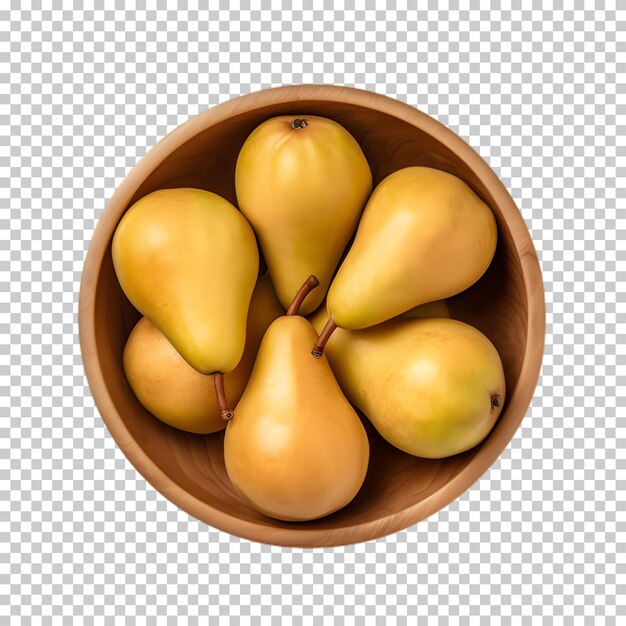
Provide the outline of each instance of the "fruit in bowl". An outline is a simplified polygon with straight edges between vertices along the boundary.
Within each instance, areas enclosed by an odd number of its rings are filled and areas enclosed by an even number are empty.
[[[286,315],[273,322],[263,340],[247,387],[227,428],[224,444],[224,455],[227,472],[235,488],[252,507],[269,516],[288,521],[312,520],[327,515],[343,507],[353,499],[364,481],[369,457],[368,439],[358,416],[343,394],[325,358],[318,360],[311,357],[310,348],[317,336],[310,323],[298,314],[302,303],[310,291],[318,286],[318,280],[311,275],[295,298]]]
[[[283,116],[269,119],[253,131],[243,146],[237,160],[235,182],[238,205],[255,230],[277,294],[285,310],[306,278],[313,274],[321,285],[307,296],[301,306],[303,316],[316,309],[323,300],[338,263],[355,229],[372,187],[372,177],[368,163],[355,139],[340,125],[329,119],[308,115],[303,117]]]
[[[128,177],[105,212],[90,248],[81,290],[81,344],[91,388],[107,425],[129,458],[148,479],[176,504],[213,525],[242,536],[283,545],[337,545],[384,535],[421,519],[458,495],[486,469],[510,439],[528,403],[541,357],[542,289],[533,249],[518,211],[490,169],[456,136],[410,107],[372,94],[331,87],[278,88],[214,108],[168,136]],[[276,181],[288,188],[288,178],[246,177],[249,195],[265,200],[249,212],[248,228],[255,231],[260,244],[260,265],[274,291],[282,290],[283,308],[310,272],[331,275],[313,291],[301,312],[305,316],[318,302],[323,303],[309,318],[320,332],[333,315],[346,327],[319,336],[310,328],[310,341],[273,341],[269,361],[278,374],[255,376],[258,342],[247,340],[255,306],[249,302],[259,271],[250,279],[252,247],[244,244],[241,259],[227,252],[239,245],[198,247],[198,264],[187,260],[197,238],[209,242],[215,233],[199,220],[177,244],[178,254],[152,250],[157,262],[172,262],[180,276],[159,265],[134,271],[136,279],[154,280],[147,303],[138,300],[133,288],[116,278],[110,249],[116,227],[132,207],[155,192],[197,190],[217,195],[245,220],[235,166],[247,140],[261,126],[288,115],[294,135],[316,127],[296,121],[329,120],[358,146],[335,175],[322,181],[312,175],[295,185],[289,204],[277,207],[284,196],[272,189]],[[346,454],[342,461],[356,471],[343,486],[322,478],[323,454],[306,455],[304,451],[325,449],[324,432],[333,424],[333,408],[321,412],[319,398],[335,398],[326,384],[327,393],[312,394],[306,383],[320,364],[311,353],[315,345],[305,345],[283,377],[280,354],[303,344],[315,344],[320,352],[326,341],[327,369],[336,387],[355,407],[369,439],[369,468],[362,481],[362,454]],[[441,190],[430,194],[439,198],[439,209],[424,219],[425,212],[383,202],[378,227],[365,230],[364,206],[374,202],[356,155],[362,154],[376,189],[405,170],[429,169],[433,178],[454,177],[465,193],[443,200]],[[263,429],[245,427],[256,435],[235,437],[228,451],[243,458],[244,442],[255,448],[247,466],[267,469],[264,462],[272,457],[284,482],[249,473],[262,483],[254,488],[272,496],[273,485],[282,497],[281,509],[265,505],[224,459],[226,439],[246,422],[264,423]],[[318,222],[324,226],[309,241],[319,255],[298,254],[314,222],[315,199],[337,198],[337,229],[345,243],[337,244],[327,213],[318,213]],[[431,330],[445,334],[445,344],[462,345],[452,322],[473,326],[473,347],[446,351],[427,347],[436,343]],[[189,409],[188,399],[201,416],[206,409],[213,434],[191,434],[195,426],[175,419]],[[394,350],[386,325],[420,324],[423,341],[395,341]],[[130,333],[143,313],[141,325],[162,342],[154,353]],[[355,187],[368,189],[360,202],[339,200],[347,176],[361,181]],[[226,333],[216,332],[218,321],[229,318],[218,308],[218,297],[238,304]],[[343,369],[359,374],[362,392],[368,385],[380,392],[369,394],[369,404],[359,399]],[[311,152],[292,150],[294,156],[322,165],[328,146]],[[466,221],[437,231],[448,215],[478,211]],[[159,379],[159,349],[178,365]],[[351,257],[360,239],[367,272],[359,273]],[[363,332],[372,338],[364,357],[357,357],[357,335]],[[402,438],[383,426],[394,413],[405,429]],[[130,354],[135,343],[134,374],[124,375],[124,347]],[[487,415],[479,401],[474,404],[459,397],[487,397],[493,402]],[[429,442],[427,425],[439,420],[439,442]],[[169,309],[159,307],[172,290],[180,299]],[[232,356],[238,343],[248,358],[234,365]],[[431,391],[429,417],[418,400]],[[142,231],[152,232],[149,217],[135,238],[143,246]],[[202,267],[194,287],[184,274]],[[167,425],[149,413],[159,414],[159,392]],[[470,375],[475,364],[486,363],[481,376]],[[141,392],[142,377],[158,381]],[[287,316],[295,326],[306,322],[302,316]],[[379,235],[391,226],[395,242]],[[267,163],[281,163],[281,157],[267,153]],[[271,408],[273,419],[264,420],[262,406]],[[229,387],[229,376],[238,375],[238,388]],[[315,438],[308,424],[317,420],[320,424]],[[423,382],[428,368],[437,385]],[[338,436],[327,450],[341,450]],[[386,257],[367,249],[378,244]],[[504,372],[505,384],[500,389],[497,373]],[[336,504],[323,505],[323,493]],[[421,216],[417,226],[410,224],[418,212]],[[175,398],[190,396],[178,407]],[[161,233],[165,242],[174,228]],[[277,215],[264,215],[274,205]],[[342,343],[340,362],[335,346]],[[318,495],[306,497],[305,487]],[[436,249],[424,242],[441,242]]]
[[[236,187],[241,214],[227,200],[206,191],[185,188],[155,191],[132,205],[116,229],[112,251],[117,277],[130,300],[144,315],[127,341],[124,358],[126,376],[142,404],[166,423],[194,433],[219,431],[216,415],[229,422],[224,443],[225,468],[234,488],[250,506],[269,516],[288,521],[307,521],[328,515],[352,501],[365,479],[370,449],[364,428],[344,392],[389,443],[409,454],[430,458],[453,456],[478,444],[491,430],[505,401],[504,376],[497,350],[478,330],[455,320],[398,318],[403,313],[461,292],[482,277],[495,253],[497,234],[493,213],[464,182],[449,173],[425,167],[404,168],[384,178],[365,205],[372,184],[369,167],[356,141],[337,122],[314,116],[272,118],[260,125],[246,141],[237,160]],[[250,306],[252,278],[258,273],[258,252],[246,215],[252,222],[281,304],[292,293],[287,315],[271,322],[259,347],[258,332],[246,332],[245,322]],[[327,294],[328,324],[317,324],[319,336],[303,315],[316,308]],[[338,325],[329,365],[321,353]],[[224,376],[247,385],[242,393],[224,386]],[[351,237],[355,237],[334,278],[335,268]],[[251,351],[235,377],[246,344]]]
[[[411,319],[398,317],[367,329],[350,331],[338,328],[327,343],[325,353],[337,378],[350,401],[367,416],[381,435],[389,442],[407,453],[427,458],[441,458],[464,452],[481,442],[496,422],[505,401],[505,378],[499,355],[489,340],[479,331],[463,322],[442,318]],[[322,332],[324,315],[322,311],[313,317],[314,328]]]

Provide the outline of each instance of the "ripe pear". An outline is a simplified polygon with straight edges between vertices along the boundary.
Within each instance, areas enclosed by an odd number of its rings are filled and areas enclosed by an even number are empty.
[[[310,274],[316,275],[321,286],[309,294],[301,308],[301,314],[305,315],[317,308],[322,301],[345,248],[353,234],[372,187],[372,177],[368,163],[357,141],[340,125],[329,119],[310,115],[277,117],[268,120],[255,129],[244,144],[237,161],[235,178],[237,199],[240,209],[254,227],[277,294],[283,306],[287,308],[293,296]]]
[[[316,334],[310,323],[302,317],[294,314],[291,306],[288,315],[275,320],[265,334],[247,387],[226,430],[224,449],[226,470],[235,489],[251,507],[268,516],[287,521],[301,521],[315,519],[329,514],[348,504],[358,492],[364,480],[369,460],[369,444],[362,422],[344,396],[325,358],[317,360],[310,355],[310,345]]]
[[[143,316],[128,337],[123,359],[126,376],[135,394],[143,406],[157,418],[173,427],[192,433],[206,434],[222,430],[227,423],[221,416],[221,411],[214,386],[214,374],[201,374],[187,363],[152,322]],[[247,323],[245,348],[239,364],[224,376],[225,393],[231,403],[236,404],[243,393],[248,380],[263,336],[270,323],[285,313],[275,295],[269,276],[264,275],[259,278],[251,299]]]
[[[254,233],[243,215],[228,201],[210,192],[191,188],[158,190],[139,200],[123,216],[116,230],[112,245],[113,263],[122,288],[133,305],[161,331],[185,360],[200,373],[229,372],[239,363],[244,349],[249,302],[258,276],[259,258]]]
[[[489,340],[478,330],[462,322],[448,319],[412,319],[398,317],[382,324],[362,330],[350,331],[338,328],[329,339],[325,351],[336,377],[350,402],[363,411],[378,431],[389,443],[410,454],[430,458],[448,457],[472,448],[485,438],[497,420],[505,401],[505,378],[499,355]],[[314,327],[320,331],[324,324],[325,312],[321,310],[311,317]]]
[[[353,244],[337,273],[328,292],[327,306],[333,322],[339,327],[352,330],[365,328],[395,317],[420,304],[449,297],[463,291],[480,278],[490,264],[496,248],[497,230],[495,219],[490,209],[462,180],[446,172],[426,167],[409,167],[391,174],[378,185],[365,207]]]

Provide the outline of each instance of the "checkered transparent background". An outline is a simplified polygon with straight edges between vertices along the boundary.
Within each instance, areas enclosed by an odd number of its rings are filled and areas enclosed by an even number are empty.
[[[624,303],[624,265],[618,274],[617,235],[625,236],[616,208],[625,198],[625,121],[625,12],[615,8],[584,10],[581,1],[567,2],[576,10],[546,10],[536,1],[523,3],[524,10],[492,10],[424,1],[422,10],[353,8],[278,7],[207,10],[167,10],[161,1],[112,10],[77,10],[57,0],[0,9],[0,149],[2,221],[2,392],[0,622],[109,623],[126,616],[128,623],[194,621],[211,616],[229,616],[244,623],[323,623],[415,623],[415,615],[450,624],[498,623],[617,624],[624,613],[624,550],[624,497],[615,472],[624,468],[624,441],[618,431],[618,366],[624,364],[624,334],[618,334],[617,303]],[[310,551],[275,548],[237,539],[198,522],[160,496],[129,464],[102,424],[83,374],[77,331],[78,290],[85,253],[103,207],[127,172],[156,141],[197,112],[237,95],[272,86],[306,82],[355,85],[407,101],[443,122],[474,146],[499,174],[520,207],[538,249],[544,274],[548,316],[544,369],[531,408],[512,443],[491,470],[459,500],[421,524],[387,538],[347,548]]]

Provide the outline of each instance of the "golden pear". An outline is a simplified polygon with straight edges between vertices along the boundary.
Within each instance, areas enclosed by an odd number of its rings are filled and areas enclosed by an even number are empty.
[[[497,237],[496,221],[490,209],[465,182],[449,173],[426,167],[409,167],[391,174],[378,185],[365,207],[353,244],[335,276],[328,293],[327,302],[328,311],[335,325],[351,330],[369,327],[399,315],[420,304],[449,297],[464,290],[478,280],[488,267],[495,252]]]
[[[287,308],[293,296],[310,274],[316,275],[321,286],[309,294],[300,309],[303,316],[317,308],[322,301],[345,248],[353,234],[372,187],[372,178],[368,163],[358,143],[342,126],[329,119],[312,115],[275,117],[266,121],[253,131],[243,146],[237,161],[235,179],[238,205],[256,231],[277,294],[283,306]]]
[[[329,339],[324,352],[347,398],[366,415],[381,435],[391,444],[412,455],[431,458],[447,457],[472,448],[485,438],[497,420],[505,400],[505,378],[499,355],[489,340],[478,330],[462,322],[448,319],[412,319],[398,317],[382,324],[361,330],[351,331],[338,328]],[[311,319],[318,332],[324,326],[325,314],[322,308]]]
[[[206,434],[226,428],[226,422],[222,417],[215,389],[214,374],[200,374],[183,359],[163,334],[144,316],[139,321],[129,336],[124,352],[123,364],[127,378],[135,394],[143,406],[156,417],[171,426],[193,433]],[[236,405],[244,390],[251,372],[261,340],[269,325],[284,312],[274,293],[269,277],[265,275],[259,278],[251,299],[247,322],[246,343],[242,357],[238,365],[224,376],[225,395],[231,404]]]
[[[310,347],[317,335],[308,320],[296,315],[288,315],[275,320],[265,334],[247,387],[227,427],[224,444],[224,457],[227,472],[235,489],[251,507],[268,516],[287,521],[301,521],[315,519],[329,514],[348,504],[358,492],[365,478],[369,457],[369,443],[361,421],[343,394],[325,358],[318,360],[311,356]]]
[[[137,201],[123,216],[113,238],[112,253],[115,270],[122,288],[132,304],[162,332],[186,361],[200,373],[228,372],[235,368],[243,353],[249,304],[258,274],[259,258],[254,232],[242,214],[228,201],[210,192],[191,188],[158,190]]]

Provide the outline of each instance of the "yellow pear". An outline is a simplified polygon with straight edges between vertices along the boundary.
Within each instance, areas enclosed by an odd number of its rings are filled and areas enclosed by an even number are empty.
[[[505,400],[505,378],[499,355],[489,340],[478,330],[462,322],[448,319],[412,319],[398,317],[387,322],[367,329],[350,331],[338,328],[329,339],[325,351],[336,377],[350,402],[363,411],[381,435],[391,444],[412,455],[431,458],[447,457],[472,448],[485,438],[498,418]],[[315,328],[320,331],[324,325],[325,312],[321,310],[311,317]]]
[[[327,306],[333,322],[340,327],[352,330],[369,327],[399,315],[420,304],[449,297],[464,290],[477,281],[490,264],[496,248],[497,232],[495,219],[489,207],[460,179],[446,172],[426,167],[409,167],[391,174],[378,185],[365,207],[353,244],[337,273],[328,292]]]
[[[325,358],[316,361],[310,354],[311,341],[315,340],[316,334],[310,323],[290,308],[287,315],[274,321],[265,334],[247,387],[226,430],[224,449],[226,470],[235,489],[250,506],[264,514],[281,520],[298,521],[310,520],[330,514],[348,504],[358,492],[364,480],[369,460],[369,444],[362,422],[344,396]]]
[[[429,318],[450,318],[450,314],[449,309],[445,300],[438,300],[426,303],[417,306],[404,313],[405,318],[406,317],[418,319]]]
[[[235,179],[237,199],[240,209],[255,229],[279,299],[285,308],[308,276],[312,274],[318,278],[321,286],[311,293],[302,305],[301,315],[306,315],[318,307],[325,295],[337,265],[355,229],[372,187],[372,178],[368,163],[355,139],[340,125],[330,119],[309,115],[297,116],[283,116],[269,119],[254,130],[245,143],[238,157]]]
[[[122,288],[133,305],[159,329],[188,363],[201,373],[228,372],[236,367],[243,353],[249,302],[258,276],[259,258],[254,233],[243,215],[229,202],[213,193],[197,189],[184,188],[155,191],[136,202],[123,216],[113,237],[112,252],[115,269]]]
[[[143,406],[155,416],[171,426],[193,433],[206,434],[226,428],[226,422],[222,417],[214,386],[214,374],[200,374],[183,359],[163,334],[144,316],[139,321],[129,336],[125,349],[123,362],[127,378],[135,394]],[[248,316],[245,348],[239,364],[230,372],[224,375],[225,392],[229,401],[235,405],[243,393],[252,369],[261,340],[271,322],[285,313],[274,293],[269,276],[265,275],[259,278],[251,299]]]

